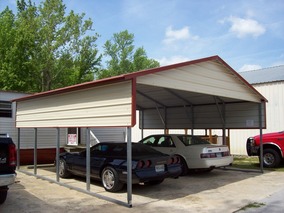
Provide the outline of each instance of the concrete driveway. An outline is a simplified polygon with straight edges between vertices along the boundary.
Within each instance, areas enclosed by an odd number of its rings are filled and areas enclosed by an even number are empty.
[[[268,207],[270,206],[264,202],[270,197],[284,190],[284,172],[265,172],[264,174],[251,172],[247,172],[216,169],[209,173],[192,174],[176,179],[166,179],[162,184],[154,186],[133,186],[133,207],[129,208],[110,201],[112,199],[127,203],[127,196],[126,189],[119,193],[110,193],[105,191],[99,182],[92,182],[91,191],[102,197],[111,198],[109,199],[102,199],[38,178],[18,172],[17,183],[11,186],[9,191],[7,200],[0,208],[0,213],[14,213],[47,212],[51,213],[68,212],[72,213],[87,212],[122,213],[120,212],[154,213],[161,212],[165,213],[172,212],[236,212],[248,204],[261,202]],[[82,179],[61,179],[61,181],[83,189],[87,186]],[[39,169],[38,174],[51,178],[55,178],[54,173],[48,169]],[[253,209],[248,209],[245,211],[250,211]],[[283,210],[279,209],[279,212]]]

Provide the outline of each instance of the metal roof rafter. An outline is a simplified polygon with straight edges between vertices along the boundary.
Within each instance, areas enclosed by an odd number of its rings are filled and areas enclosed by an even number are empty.
[[[163,107],[167,107],[165,105],[157,101],[151,97],[137,90],[136,91],[137,93],[150,100],[157,104],[161,105]]]
[[[219,106],[219,103],[220,101],[224,107],[225,103],[220,97],[214,96],[215,103],[217,107],[221,120],[223,125],[225,125],[225,118],[224,113],[225,115],[224,108],[223,106],[222,111]],[[217,101],[218,98],[219,102]]]
[[[193,104],[189,101],[179,95],[173,91],[167,88],[164,88],[164,90],[165,90],[173,95],[178,98],[185,102],[187,104],[192,106]]]

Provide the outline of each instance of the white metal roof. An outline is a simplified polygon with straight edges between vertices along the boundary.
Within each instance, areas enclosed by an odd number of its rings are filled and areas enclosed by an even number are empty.
[[[284,65],[280,65],[282,66],[278,66],[272,67],[256,70],[241,72],[240,73],[241,76],[245,79],[251,84],[257,84],[264,83],[275,82],[284,81]]]

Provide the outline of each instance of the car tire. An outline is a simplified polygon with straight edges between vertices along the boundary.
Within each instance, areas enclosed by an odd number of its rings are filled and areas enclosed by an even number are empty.
[[[103,186],[104,187],[106,191],[112,192],[116,192],[119,191],[123,188],[124,184],[119,180],[119,177],[117,171],[112,167],[107,166],[109,167],[105,167],[102,172],[101,178]]]
[[[264,149],[263,152],[263,166],[269,168],[274,168],[279,166],[281,159],[279,154],[276,150],[272,149]]]
[[[67,178],[71,176],[70,172],[67,170],[66,160],[65,162],[65,160],[61,158],[59,161],[59,176],[62,178]]]
[[[182,172],[181,172],[180,176],[184,176],[187,175],[189,171],[186,161],[183,157],[180,157],[181,163]]]
[[[7,197],[7,193],[8,189],[7,187],[1,187],[0,190],[0,204],[3,204],[5,201]]]

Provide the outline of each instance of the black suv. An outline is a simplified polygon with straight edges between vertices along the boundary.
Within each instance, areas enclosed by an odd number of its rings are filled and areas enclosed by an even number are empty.
[[[0,204],[4,203],[5,201],[7,196],[8,186],[14,183],[15,181],[16,175],[15,171],[16,167],[16,147],[11,138],[6,134],[0,134]]]

